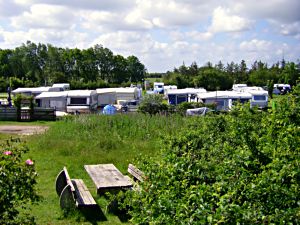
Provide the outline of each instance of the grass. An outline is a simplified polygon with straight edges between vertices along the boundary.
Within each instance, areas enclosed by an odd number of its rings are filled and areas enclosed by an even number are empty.
[[[7,98],[8,97],[7,93],[4,92],[0,92],[0,98]]]
[[[128,163],[137,163],[139,158],[156,157],[161,147],[161,137],[167,135],[171,135],[177,132],[179,128],[185,125],[185,118],[178,116],[170,117],[148,116],[139,114],[129,115],[102,116],[104,115],[83,115],[70,117],[56,122],[44,123],[39,122],[35,123],[30,123],[30,125],[48,125],[50,128],[45,134],[26,137],[26,141],[31,151],[24,157],[31,158],[35,161],[36,169],[39,175],[37,187],[39,195],[43,197],[40,203],[31,207],[31,212],[36,218],[37,224],[129,224],[129,221],[127,221],[117,215],[106,212],[107,200],[103,197],[97,196],[95,187],[92,181],[84,169],[84,164],[90,164],[113,163],[123,174],[127,174],[127,169]],[[59,198],[56,194],[54,185],[56,177],[63,166],[67,167],[71,178],[79,178],[83,179],[89,189],[100,207],[98,211],[86,213],[77,211],[75,214],[67,217],[64,216],[59,206]],[[1,135],[2,139],[8,138],[8,135]],[[0,124],[9,124],[6,122],[1,122]]]

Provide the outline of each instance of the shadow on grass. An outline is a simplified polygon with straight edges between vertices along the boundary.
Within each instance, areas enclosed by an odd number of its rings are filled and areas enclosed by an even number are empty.
[[[108,212],[113,214],[117,216],[122,223],[127,222],[131,219],[131,217],[128,213],[128,210],[126,209],[121,209],[120,210],[119,205],[117,201],[115,201],[111,202],[107,207],[107,210]]]
[[[107,219],[100,207],[97,204],[96,206],[88,207],[82,207],[78,210],[80,210],[80,212],[85,219],[92,224],[97,224],[97,222],[103,221],[107,221]]]

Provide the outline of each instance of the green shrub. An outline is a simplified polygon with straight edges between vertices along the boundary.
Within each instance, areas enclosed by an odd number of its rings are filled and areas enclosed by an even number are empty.
[[[163,102],[163,97],[162,95],[154,94],[149,94],[148,96],[147,94],[141,102],[138,108],[138,111],[143,113],[152,115],[165,112],[168,110],[168,106],[167,104]]]
[[[232,113],[225,115],[218,115],[211,117],[199,117],[189,120],[189,129],[183,129],[181,133],[177,135],[166,137],[160,160],[149,158],[139,166],[145,173],[148,179],[140,185],[140,190],[135,192],[128,192],[124,203],[129,206],[129,211],[134,224],[300,224],[300,171],[299,166],[300,156],[299,152],[300,140],[300,106],[292,95],[280,101],[275,111],[261,112],[246,106],[235,107]]]
[[[37,173],[35,171],[34,163],[31,159],[23,160],[22,155],[28,151],[28,148],[20,143],[11,142],[7,142],[7,144],[1,146],[0,157],[0,224],[35,224],[34,217],[25,212],[30,203],[36,202],[38,201],[38,197],[35,189]]]

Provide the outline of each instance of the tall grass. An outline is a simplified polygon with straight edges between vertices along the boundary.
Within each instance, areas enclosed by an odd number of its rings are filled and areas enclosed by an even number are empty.
[[[121,220],[114,215],[109,214],[105,212],[106,202],[102,197],[97,196],[95,186],[84,169],[84,164],[90,164],[113,163],[122,173],[126,174],[128,163],[132,162],[134,163],[140,158],[155,157],[159,155],[162,136],[175,134],[181,127],[185,126],[187,118],[176,116],[169,117],[155,116],[150,116],[139,114],[128,114],[111,116],[99,115],[83,115],[68,117],[62,120],[50,124],[50,128],[44,135],[33,136],[28,138],[28,145],[30,149],[30,153],[26,156],[34,159],[39,178],[37,187],[42,199],[40,204],[32,207],[32,211],[36,217],[38,224],[122,224]],[[67,166],[71,178],[82,178],[84,181],[103,211],[103,217],[93,220],[86,219],[81,216],[72,216],[67,218],[63,217],[59,205],[59,199],[55,192],[54,184],[56,176],[63,166]]]

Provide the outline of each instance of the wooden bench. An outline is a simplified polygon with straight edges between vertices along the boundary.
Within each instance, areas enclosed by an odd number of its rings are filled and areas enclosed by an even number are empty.
[[[136,167],[132,164],[129,164],[128,167],[128,173],[129,173],[133,176],[133,180],[136,181],[138,181],[143,182],[145,179],[146,178],[143,172]]]
[[[61,208],[65,209],[66,208],[71,208],[75,206],[79,208],[80,207],[95,206],[97,205],[94,199],[84,183],[82,179],[71,179],[69,175],[66,167],[64,167],[62,171],[61,170],[56,179],[56,191],[58,195],[59,197],[60,195],[60,204]]]

